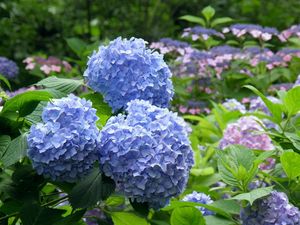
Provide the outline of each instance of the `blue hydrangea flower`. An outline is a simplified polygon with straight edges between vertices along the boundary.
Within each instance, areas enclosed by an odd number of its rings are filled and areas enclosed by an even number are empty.
[[[28,155],[32,162],[33,167],[36,169],[38,174],[42,174],[46,177],[52,178],[52,180],[72,182],[84,176],[89,172],[97,158],[97,149],[99,145],[99,131],[95,124],[98,119],[96,115],[96,110],[92,108],[91,102],[77,97],[71,94],[69,96],[61,99],[57,99],[49,103],[44,109],[42,115],[43,122],[32,126],[28,138]]]
[[[100,166],[105,175],[112,178],[116,182],[118,190],[122,192],[128,197],[140,202],[148,202],[151,207],[156,208],[162,207],[167,204],[170,198],[174,196],[178,196],[185,188],[189,175],[189,171],[193,164],[193,154],[188,137],[184,120],[168,110],[151,105],[149,102],[142,100],[135,100],[128,103],[127,112],[127,116],[121,114],[110,118],[105,126],[100,133],[101,145],[99,153]]]
[[[226,100],[222,105],[229,111],[240,111],[242,113],[246,113],[246,107],[241,103],[235,99],[226,99]]]
[[[0,74],[4,76],[8,79],[12,79],[16,78],[19,72],[19,69],[17,65],[14,61],[10,60],[5,57],[0,57]]]
[[[264,198],[256,200],[252,206],[247,207],[241,211],[241,219],[243,225],[300,225],[300,212],[298,208],[289,203],[288,199],[285,193],[273,191],[270,195]]]
[[[210,196],[203,193],[199,193],[195,191],[192,192],[192,193],[185,196],[182,200],[182,201],[191,202],[206,204],[209,204],[213,203],[213,200],[211,200]],[[204,216],[210,215],[214,215],[215,213],[209,210],[204,207],[200,206],[196,206],[202,214]]]
[[[101,46],[98,51],[93,53],[88,62],[88,66],[84,74],[89,86],[94,90],[104,95],[104,99],[112,108],[114,112],[126,107],[126,104],[132,100],[137,99],[141,99],[149,101],[152,104],[161,107],[168,107],[169,103],[173,96],[173,88],[171,80],[171,73],[167,65],[163,59],[163,55],[146,48],[146,42],[141,39],[132,38],[128,40],[119,38],[112,40],[108,46]]]

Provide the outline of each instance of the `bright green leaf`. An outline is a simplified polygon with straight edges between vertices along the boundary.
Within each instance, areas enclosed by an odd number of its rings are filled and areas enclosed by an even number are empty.
[[[1,82],[2,80],[11,91],[11,86],[9,82],[4,76],[0,74],[0,80]]]
[[[290,116],[295,114],[299,112],[300,110],[300,86],[297,86],[290,90],[289,90],[285,96],[284,101],[284,105],[286,108]]]
[[[242,200],[246,200],[252,205],[255,200],[266,196],[270,194],[272,192],[273,188],[272,185],[271,187],[267,187],[255,189],[247,193],[243,193],[235,196],[231,199]]]
[[[170,221],[171,221],[171,225],[205,225],[205,221],[201,213],[197,208],[193,207],[181,207],[173,210]]]
[[[299,154],[295,152],[284,152],[281,156],[281,163],[284,170],[287,175],[290,179],[294,179],[300,176],[300,154]]]
[[[221,17],[223,18],[218,18],[214,19],[211,23],[211,26],[214,27],[221,24],[228,23],[232,22],[233,20],[232,18],[228,17]]]
[[[204,27],[206,26],[204,19],[203,19],[200,17],[198,17],[190,15],[186,15],[179,18],[182,20],[186,20],[186,21],[199,24]]]
[[[205,216],[206,225],[234,225],[236,224],[232,221],[221,217],[215,216]]]
[[[203,17],[204,16],[208,22],[209,21],[210,21],[213,16],[215,15],[215,11],[214,8],[210,7],[212,6],[208,6],[206,7],[202,10]]]
[[[150,225],[147,221],[147,220],[141,217],[134,214],[135,213],[125,212],[112,212],[111,215],[112,219],[114,223],[114,225]]]

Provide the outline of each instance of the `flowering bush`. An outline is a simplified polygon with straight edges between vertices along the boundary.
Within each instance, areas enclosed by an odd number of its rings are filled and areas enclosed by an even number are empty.
[[[91,102],[79,98],[71,94],[68,97],[53,101],[44,108],[42,115],[43,123],[39,123],[31,127],[28,137],[28,155],[32,162],[34,168],[37,170],[38,174],[42,174],[49,177],[53,180],[73,182],[88,174],[92,167],[96,159],[96,154],[99,144],[99,138],[98,140],[99,131],[95,124],[98,119],[95,110],[91,108]]]
[[[149,100],[152,104],[162,107],[167,107],[173,95],[173,87],[170,79],[171,77],[171,73],[167,65],[163,60],[163,56],[146,48],[146,44],[145,40],[132,38],[128,40],[119,38],[118,38],[113,41],[107,46],[101,46],[98,51],[93,54],[89,60],[87,69],[84,74],[89,86],[94,90],[103,94],[105,100],[112,108],[115,112],[125,107],[130,100],[139,99]]]
[[[157,208],[166,205],[171,197],[178,196],[184,189],[186,185],[188,177],[188,172],[193,164],[193,155],[185,128],[184,121],[168,110],[159,108],[141,100],[134,100],[128,104],[127,110],[128,116],[120,115],[111,118],[101,132],[100,140],[101,144],[99,154],[100,167],[106,175],[112,178],[117,184],[119,190],[129,197],[139,202],[148,202],[153,207]]]

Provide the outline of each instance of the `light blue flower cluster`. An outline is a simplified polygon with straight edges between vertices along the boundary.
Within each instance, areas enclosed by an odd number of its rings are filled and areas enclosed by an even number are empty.
[[[16,77],[17,77],[18,73],[19,73],[19,69],[17,65],[14,61],[10,60],[5,57],[0,57],[0,74],[4,76],[8,79],[12,79]]]
[[[289,201],[285,193],[274,191],[270,195],[264,198],[256,200],[252,206],[249,206],[241,211],[241,219],[243,225],[300,225],[300,212],[298,208],[289,203]]]
[[[226,99],[226,100],[222,105],[229,111],[240,111],[242,113],[246,113],[246,107],[241,103],[235,99]]]
[[[99,155],[100,166],[105,175],[111,177],[116,183],[119,191],[123,192],[126,196],[139,202],[147,202],[151,207],[156,208],[162,207],[167,204],[170,198],[174,196],[178,196],[184,189],[188,179],[189,171],[193,164],[193,154],[188,137],[184,120],[168,110],[151,105],[149,102],[142,100],[135,100],[128,103],[127,112],[127,116],[121,115],[110,118],[100,134],[101,143]]]
[[[96,110],[92,108],[91,102],[77,97],[71,94],[64,98],[55,100],[49,103],[44,109],[42,115],[43,123],[39,123],[31,127],[28,137],[28,155],[32,162],[33,167],[37,170],[37,173],[58,181],[62,181],[73,182],[87,174],[97,159],[97,149],[99,145],[99,131],[95,124],[98,119],[96,115]]]
[[[158,53],[146,48],[146,42],[141,39],[132,38],[128,40],[119,38],[118,38],[110,42],[109,46],[101,46],[98,51],[93,53],[88,62],[87,68],[84,74],[88,84],[94,91],[99,92],[104,96],[104,100],[111,106],[114,112],[125,108],[127,103],[135,99],[141,99],[149,101],[152,104],[161,107],[168,107],[169,103],[173,96],[173,88],[171,80],[171,73],[167,65],[164,61],[162,55]]]
[[[270,116],[271,116],[271,112],[269,110],[266,105],[260,97],[259,97],[252,99],[250,102],[249,111],[251,112],[260,111]],[[278,103],[282,102],[277,98],[272,96],[267,96],[268,100],[269,100],[274,103]]]
[[[210,196],[203,193],[199,193],[195,191],[192,192],[192,193],[185,196],[182,200],[182,201],[191,202],[200,203],[209,205],[209,204],[213,203],[213,201],[210,197]],[[204,207],[200,206],[196,206],[201,212],[203,216],[212,215],[216,214],[215,213],[209,210]]]

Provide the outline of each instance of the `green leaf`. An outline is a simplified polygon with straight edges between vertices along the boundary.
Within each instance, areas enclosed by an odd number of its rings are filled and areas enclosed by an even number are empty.
[[[112,192],[113,194],[113,192],[115,188],[115,184],[110,178],[106,177],[100,172],[99,168],[94,168],[88,176],[87,176],[76,184],[72,190],[69,195],[69,199],[71,204],[74,208],[86,208],[95,205],[98,201],[107,199]]]
[[[194,207],[179,207],[181,208],[177,208],[172,212],[170,221],[171,223],[171,225],[205,225],[205,221],[200,211]]]
[[[283,114],[282,108],[282,104],[280,104],[274,103],[267,98],[258,90],[255,87],[248,85],[243,86],[251,90],[256,94],[261,97],[261,98],[266,105],[269,110],[272,114],[275,122],[278,123],[280,123],[282,120],[282,112]]]
[[[242,200],[247,200],[252,205],[255,200],[263,197],[268,195],[272,192],[273,188],[272,186],[268,187],[267,187],[255,189],[250,192],[246,193],[243,193],[235,196],[231,199]]]
[[[300,150],[300,132],[299,134],[287,132],[284,133],[287,138],[291,141],[293,145],[296,149]]]
[[[115,207],[122,205],[125,203],[125,199],[124,196],[114,195],[112,196],[110,196],[105,202],[105,204],[106,206]]]
[[[0,75],[0,80],[1,82],[2,80],[11,91],[11,86],[8,80],[1,74]]]
[[[134,214],[135,213],[125,212],[112,212],[111,215],[114,225],[150,225],[147,221],[147,220],[141,217]]]
[[[52,225],[56,222],[63,218],[61,216],[64,212],[64,210],[54,209],[50,208],[42,207],[36,204],[25,204],[23,208],[20,213],[20,217],[23,225]]]
[[[240,212],[240,206],[237,202],[233,200],[227,200],[229,199],[224,200],[223,199],[215,201],[209,205],[220,209],[227,212],[227,213],[234,214],[238,215]]]
[[[45,101],[41,102],[40,102],[33,112],[25,117],[27,121],[31,123],[32,124],[36,124],[40,122],[42,122],[42,113],[44,108],[47,104],[47,102],[43,102]]]
[[[214,8],[210,7],[212,6],[208,6],[206,7],[202,10],[203,17],[204,16],[208,22],[209,21],[210,21],[213,16],[215,15],[215,11]]]
[[[104,126],[112,114],[112,110],[108,104],[104,102],[103,97],[101,94],[97,93],[88,93],[90,94],[85,94],[81,96],[86,99],[91,101],[92,103],[93,109],[94,107],[97,111],[96,115],[99,117],[99,120],[101,124],[101,126]]]
[[[181,16],[179,19],[188,21],[189,22],[195,23],[199,24],[204,27],[206,26],[206,24],[203,18],[190,15],[184,15],[186,16]]]
[[[205,216],[206,225],[234,225],[236,224],[232,221],[221,217],[215,216]]]
[[[42,101],[47,101],[52,97],[50,93],[46,91],[38,90],[34,90],[36,91],[28,91],[24,93],[15,96],[7,101],[6,102],[1,112],[2,115],[5,115],[11,113],[11,112],[19,114],[20,117],[24,117],[29,114],[33,112],[41,100]]]
[[[27,145],[27,134],[25,133],[23,134],[22,134],[18,137],[12,140],[7,148],[6,152],[4,154],[1,159],[2,162],[5,167],[12,165],[21,159],[26,155]]]
[[[285,96],[284,101],[284,106],[285,106],[287,110],[289,115],[291,116],[299,112],[300,110],[300,86],[297,86],[290,90],[289,90]]]
[[[300,176],[300,154],[299,154],[295,152],[284,152],[281,156],[280,158],[282,166],[285,172],[290,179],[294,179]]]
[[[5,152],[10,143],[11,140],[10,136],[6,135],[0,135],[0,159]]]
[[[37,86],[42,86],[46,88],[53,89],[54,89],[63,93],[66,95],[73,92],[74,91],[80,86],[83,85],[83,80],[79,80],[62,78],[58,78],[55,76],[51,76],[36,83]]]
[[[68,45],[76,54],[80,59],[82,57],[85,50],[86,50],[87,44],[83,41],[77,38],[67,38],[66,41]]]
[[[233,20],[232,18],[228,17],[221,17],[223,18],[218,18],[214,19],[211,23],[211,26],[214,27],[221,24],[228,23],[232,22]]]

